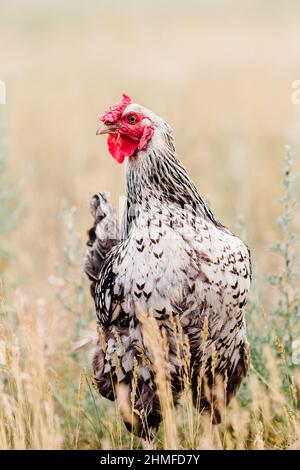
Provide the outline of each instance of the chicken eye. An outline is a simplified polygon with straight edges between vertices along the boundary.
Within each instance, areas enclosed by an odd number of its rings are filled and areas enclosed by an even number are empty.
[[[137,120],[136,116],[132,114],[128,115],[127,119],[130,124],[135,124]]]

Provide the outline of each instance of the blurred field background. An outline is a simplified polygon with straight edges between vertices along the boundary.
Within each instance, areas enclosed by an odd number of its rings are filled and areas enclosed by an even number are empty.
[[[140,447],[140,440],[131,438],[115,415],[114,406],[96,396],[89,378],[89,348],[74,352],[74,345],[86,331],[95,330],[96,321],[86,281],[80,269],[87,228],[91,222],[87,207],[88,198],[100,189],[110,191],[115,204],[119,206],[119,196],[124,194],[124,170],[108,155],[105,140],[95,136],[99,112],[119,99],[123,91],[167,120],[173,128],[178,153],[200,190],[224,224],[245,234],[251,249],[257,275],[251,310],[257,313],[254,336],[268,329],[268,312],[276,310],[281,294],[267,282],[267,275],[285,268],[279,257],[269,249],[281,235],[276,220],[282,211],[278,202],[282,194],[282,171],[285,144],[291,144],[296,173],[300,167],[300,105],[291,103],[292,82],[300,78],[300,4],[295,1],[166,1],[86,1],[43,2],[2,0],[0,7],[0,77],[7,85],[7,105],[0,105],[2,155],[5,160],[5,204],[1,208],[1,250],[2,312],[0,361],[3,399],[1,403],[0,447],[13,448],[117,448]],[[295,398],[286,398],[276,363],[284,358],[279,345],[279,357],[269,349],[265,353],[274,367],[272,394],[253,374],[242,405],[238,401],[232,405],[229,430],[223,441],[226,448],[283,448],[296,445],[300,438],[298,416],[291,404]],[[202,431],[197,438],[190,427],[188,434],[179,410],[177,430],[181,439],[179,449],[212,445]],[[294,231],[300,233],[300,216],[295,212]],[[295,186],[296,196],[300,197],[299,180]],[[278,412],[278,399],[284,412]],[[10,215],[15,223],[11,231]],[[279,415],[274,422],[274,408]],[[248,397],[257,396],[256,403]]]

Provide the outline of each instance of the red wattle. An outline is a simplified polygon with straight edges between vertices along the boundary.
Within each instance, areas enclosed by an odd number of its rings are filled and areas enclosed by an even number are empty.
[[[135,141],[127,136],[119,134],[109,134],[107,141],[108,147],[110,153],[117,162],[121,164],[124,160],[126,156],[128,157],[132,156],[138,147],[138,142]]]

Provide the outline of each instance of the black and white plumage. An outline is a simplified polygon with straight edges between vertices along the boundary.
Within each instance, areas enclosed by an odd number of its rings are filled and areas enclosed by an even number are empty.
[[[170,366],[173,395],[176,403],[183,387],[171,318],[179,319],[183,332],[189,343],[191,380],[194,402],[202,410],[209,410],[213,415],[214,422],[219,422],[221,417],[214,399],[202,387],[200,398],[197,385],[203,357],[201,342],[201,333],[207,320],[208,335],[205,347],[206,363],[205,367],[207,384],[212,385],[211,366],[212,350],[215,355],[215,372],[226,381],[227,402],[234,395],[247,371],[248,365],[248,354],[244,313],[250,286],[251,274],[250,254],[246,245],[219,222],[201,197],[176,155],[171,130],[167,123],[147,109],[135,104],[130,104],[122,111],[121,120],[134,113],[143,117],[144,122],[151,122],[153,133],[144,149],[135,151],[126,163],[126,205],[123,216],[122,227],[119,234],[114,213],[106,195],[97,194],[92,200],[91,211],[95,220],[94,226],[89,232],[88,248],[85,260],[85,269],[92,282],[92,292],[101,329],[101,339],[95,352],[93,363],[95,376],[100,393],[110,399],[114,399],[121,385],[129,397],[133,387],[134,362],[137,366],[139,391],[134,402],[135,423],[123,412],[124,422],[130,430],[142,436],[153,436],[158,428],[161,418],[161,414],[154,371],[151,367],[151,354],[144,342],[139,312],[146,312],[156,318],[160,329],[166,331],[169,342],[168,359]],[[112,132],[117,132],[115,123]]]

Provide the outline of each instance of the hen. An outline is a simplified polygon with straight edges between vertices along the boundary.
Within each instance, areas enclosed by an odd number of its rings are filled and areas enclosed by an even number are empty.
[[[191,383],[194,404],[201,411],[209,411],[215,424],[221,421],[221,411],[217,397],[212,390],[215,375],[220,377],[225,385],[227,403],[236,392],[248,368],[248,354],[244,313],[250,286],[251,274],[250,252],[246,245],[217,220],[198,192],[176,154],[171,129],[165,121],[144,107],[133,103],[124,93],[122,101],[108,109],[100,119],[102,123],[96,135],[108,134],[108,150],[117,162],[122,163],[126,156],[126,201],[120,234],[114,211],[106,194],[98,194],[91,200],[91,211],[95,224],[89,231],[88,248],[85,259],[85,270],[91,281],[91,288],[99,321],[99,341],[93,359],[94,376],[100,393],[111,400],[118,399],[125,424],[133,432],[143,437],[154,437],[161,420],[161,409],[152,352],[143,335],[143,314],[148,313],[168,340],[168,366],[174,402],[177,402],[187,380]],[[189,355],[183,348],[179,354],[174,329],[174,322],[180,325],[185,344],[188,343]],[[183,359],[188,361],[189,379],[183,377],[181,368]],[[203,365],[206,387],[199,387],[199,378]],[[206,330],[205,345],[203,341],[203,330]]]

